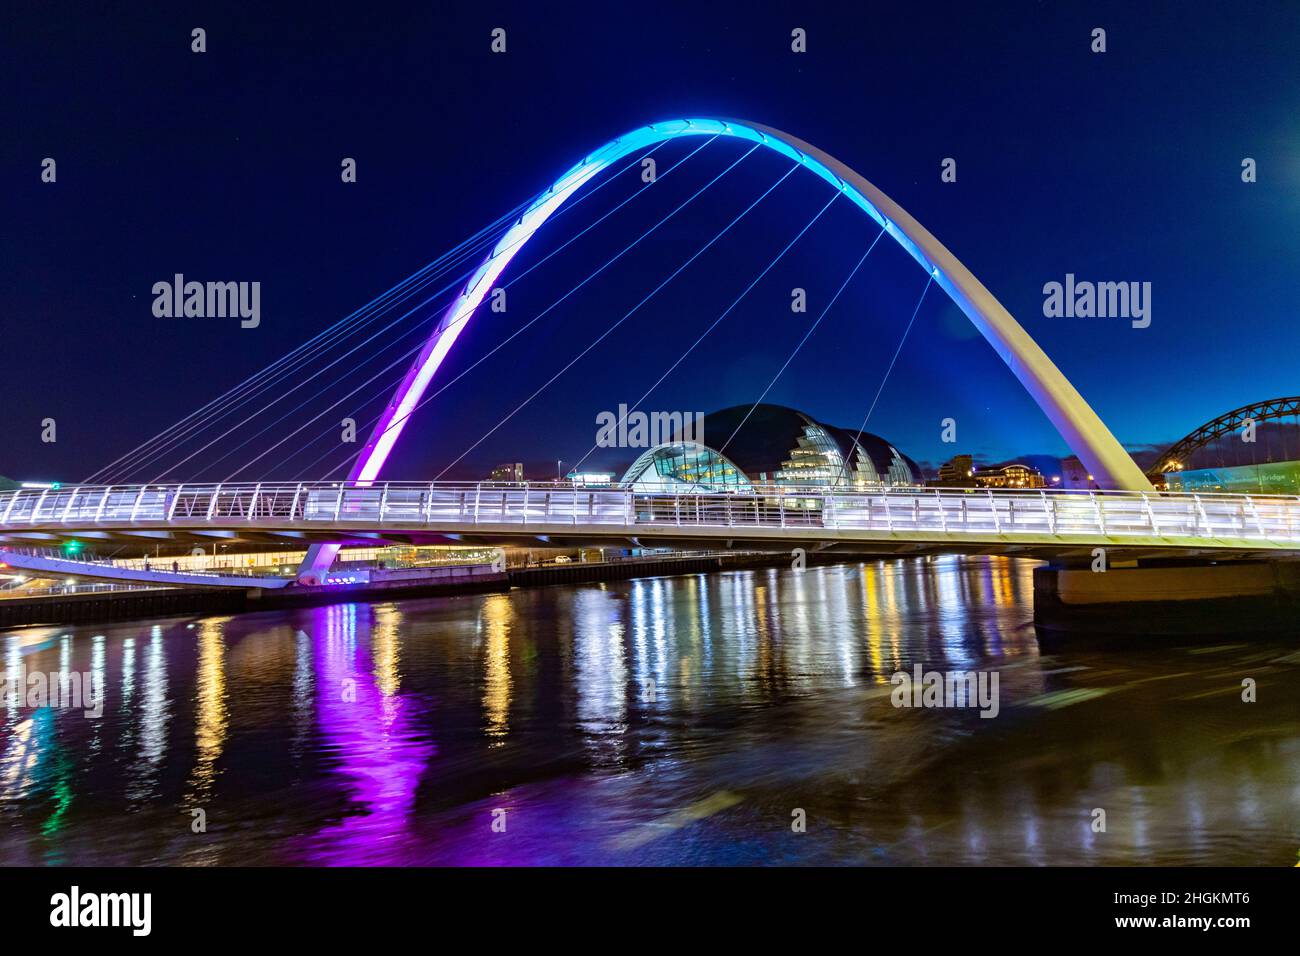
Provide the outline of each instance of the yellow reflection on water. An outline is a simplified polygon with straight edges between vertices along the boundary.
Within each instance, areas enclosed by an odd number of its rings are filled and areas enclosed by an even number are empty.
[[[873,682],[880,684],[887,682],[883,660],[883,630],[880,603],[880,576],[877,564],[864,564],[859,568],[864,612],[863,616],[866,632],[866,641],[871,673]]]
[[[204,620],[197,629],[198,659],[196,678],[196,757],[190,780],[192,795],[196,800],[209,795],[217,775],[216,764],[223,750],[228,730],[229,713],[226,702],[224,625],[230,618]]]
[[[757,657],[754,670],[754,689],[771,689],[775,682],[773,673],[775,669],[772,622],[769,618],[768,589],[764,584],[755,586],[752,579],[748,582],[752,590],[753,621],[755,632]]]
[[[990,556],[988,559],[992,581],[994,604],[999,607],[1010,607],[1014,602],[1014,594],[1010,571],[1010,560],[1002,556]]]
[[[394,605],[383,605],[375,608],[372,629],[372,653],[376,686],[385,701],[400,691],[400,647],[399,636],[402,613]]]
[[[510,633],[514,606],[507,595],[494,594],[484,600],[481,611],[481,623],[486,626],[485,660],[486,672],[483,706],[487,720],[486,734],[499,742],[507,735],[509,728],[509,710],[512,698],[512,678],[510,670]]]

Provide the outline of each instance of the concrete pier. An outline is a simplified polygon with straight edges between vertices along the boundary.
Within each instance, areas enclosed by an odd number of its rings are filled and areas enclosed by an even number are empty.
[[[1162,564],[1110,567],[1103,572],[1084,568],[1045,566],[1034,570],[1034,622],[1039,631],[1050,636],[1076,636],[1127,638],[1167,638],[1300,633],[1300,563],[1276,561],[1236,562],[1213,564]]]

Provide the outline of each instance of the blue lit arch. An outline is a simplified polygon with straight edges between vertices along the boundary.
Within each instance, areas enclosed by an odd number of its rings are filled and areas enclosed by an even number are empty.
[[[666,121],[637,128],[589,153],[537,197],[493,249],[440,320],[385,409],[349,473],[348,480],[364,483],[375,479],[441,363],[497,279],[526,242],[562,204],[600,172],[622,158],[663,141],[688,134],[728,137],[758,143],[799,163],[843,193],[907,251],[964,312],[1038,404],[1072,450],[1102,487],[1144,491],[1153,488],[1145,475],[1068,380],[994,296],[925,228],[862,176],[824,152],[791,135],[759,123],[730,119],[697,118]],[[327,568],[336,549],[328,546],[310,551],[304,567]]]

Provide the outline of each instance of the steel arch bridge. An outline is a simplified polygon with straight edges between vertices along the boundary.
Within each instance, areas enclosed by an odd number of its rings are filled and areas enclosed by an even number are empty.
[[[1152,481],[1163,480],[1163,474],[1186,464],[1195,452],[1226,435],[1240,430],[1248,421],[1259,422],[1274,421],[1300,416],[1300,396],[1277,398],[1261,401],[1232,410],[1204,424],[1173,444],[1160,455],[1147,477]]]
[[[701,135],[732,138],[761,145],[791,159],[826,181],[868,215],[925,269],[993,347],[1075,453],[1103,487],[1138,492],[1152,491],[1152,484],[1071,383],[985,286],[944,246],[901,207],[850,167],[797,137],[759,123],[735,119],[693,118],[656,123],[635,129],[588,154],[536,198],[498,242],[442,316],[374,426],[345,480],[365,485],[376,478],[446,355],[498,278],[529,238],[577,191],[614,162],[644,148],[678,137]],[[316,575],[329,567],[337,550],[335,545],[314,545],[309,551],[302,568],[304,575]]]

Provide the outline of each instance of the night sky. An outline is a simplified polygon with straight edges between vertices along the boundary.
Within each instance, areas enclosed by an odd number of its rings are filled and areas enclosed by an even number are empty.
[[[740,117],[785,129],[856,168],[931,230],[1022,323],[1129,448],[1161,447],[1231,407],[1297,392],[1300,279],[1300,7],[1294,3],[690,4],[309,4],[122,5],[18,2],[0,13],[0,312],[3,316],[3,476],[78,480],[210,401],[540,190],[589,151],[639,124],[687,116]],[[522,459],[539,478],[589,451],[598,413],[635,401],[831,197],[825,183],[797,171],[674,282],[443,477],[479,477],[496,462]],[[385,475],[432,479],[776,181],[790,163],[759,149],[626,257],[420,410]],[[1043,415],[947,296],[931,287],[868,427],[928,464],[967,451],[986,461],[1068,451]],[[642,407],[703,412],[756,400],[879,230],[847,203],[837,203]],[[766,397],[846,428],[860,426],[926,282],[925,273],[886,237]],[[740,143],[713,142],[509,290],[507,313],[476,316],[434,385],[460,373],[743,154]],[[397,356],[376,344],[294,392],[210,451],[157,477],[221,479]],[[1042,286],[1069,273],[1086,280],[1152,283],[1151,327],[1135,330],[1126,319],[1044,318]],[[155,318],[151,288],[178,273],[197,280],[261,282],[261,326],[242,330],[236,318]],[[315,477],[350,451],[338,443],[340,409],[239,474],[239,478]],[[508,282],[641,187],[632,170],[548,225],[505,274]],[[704,141],[671,142],[655,154],[661,173]],[[379,407],[365,388],[347,409],[363,426]],[[400,328],[413,337],[442,311],[431,303]],[[791,287],[808,289],[808,314],[790,313]],[[594,455],[588,466],[625,464],[636,452]],[[957,420],[958,444],[940,442],[941,419]],[[507,29],[507,53],[489,51],[492,28]],[[1107,29],[1107,53],[1090,52],[1092,28]],[[357,159],[357,183],[340,182],[342,158]],[[793,28],[807,30],[808,53],[790,52]],[[957,183],[940,182],[943,158],[957,159]],[[191,53],[192,28],[207,30],[207,53]],[[57,183],[41,182],[42,158],[57,160]],[[1242,158],[1257,160],[1258,182],[1242,183]],[[40,441],[44,418],[57,421],[57,442]]]

